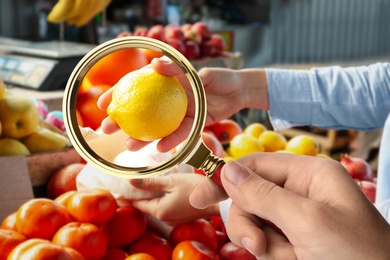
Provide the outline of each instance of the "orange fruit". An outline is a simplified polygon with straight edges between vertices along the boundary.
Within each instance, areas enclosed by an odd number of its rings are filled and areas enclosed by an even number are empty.
[[[271,130],[267,130],[260,134],[259,138],[258,139],[263,146],[265,152],[274,152],[279,150],[283,150],[286,146],[287,140],[282,134]]]
[[[103,260],[125,260],[128,255],[124,250],[117,248],[108,248],[104,257]]]
[[[229,148],[230,153],[233,157],[237,159],[250,154],[258,152],[262,152],[264,151],[264,147],[263,146],[257,138],[242,133],[235,136],[230,142],[230,150]]]
[[[100,96],[109,89],[112,87],[108,85],[94,85],[84,92],[78,94],[76,108],[81,118],[82,123],[84,127],[89,127],[95,130],[100,127],[102,120],[107,117],[106,111],[100,110],[97,105],[97,102]]]
[[[107,110],[109,117],[115,121],[125,133],[136,139],[144,141],[151,141],[159,139],[169,135],[177,129],[184,118],[187,111],[187,105],[188,103],[186,93],[179,81],[174,77],[167,76],[160,74],[149,68],[144,68],[129,73],[116,84],[112,94],[112,100]]]
[[[92,85],[99,85],[103,84],[112,86],[116,84],[123,76],[130,72],[141,68],[147,65],[148,63],[144,53],[140,49],[134,48],[128,48],[111,53],[104,57],[95,64],[93,66],[85,76]]]
[[[215,123],[209,127],[214,134],[217,138],[222,144],[226,144],[230,142],[237,134],[241,134],[243,131],[242,127],[236,122],[233,120],[229,119],[225,119]]]
[[[47,196],[52,199],[54,199],[68,191],[77,190],[76,182],[76,178],[83,168],[84,168],[85,164],[81,163],[72,163],[61,168],[55,172],[50,178],[47,185]]]
[[[149,63],[155,58],[159,58],[163,56],[164,55],[160,53],[149,49],[142,49],[143,52],[145,56],[148,63]]]
[[[0,260],[6,260],[8,255],[9,255],[14,248],[21,243],[27,240],[27,237],[22,234],[19,232],[14,230],[0,229]]]
[[[128,246],[141,236],[145,231],[147,227],[147,220],[145,215],[141,211],[134,207],[130,206],[124,206],[118,208],[114,216],[107,222],[102,225],[101,228],[103,232],[106,236],[108,240],[108,246],[114,248],[123,248]]]
[[[53,200],[57,203],[65,207],[66,209],[67,207],[67,206],[69,199],[78,191],[72,191],[74,190],[66,192],[59,196],[55,199]]]
[[[17,211],[16,216],[16,226],[18,231],[23,234],[29,238],[37,238],[46,239],[50,240],[58,229],[69,222],[70,218],[68,213],[65,207],[59,204],[52,200],[45,198],[36,198],[28,201],[21,205]]]
[[[124,259],[127,260],[158,260],[158,259],[149,254],[145,253],[136,253],[131,255]]]
[[[78,191],[71,196],[70,197],[67,204],[67,208],[69,213],[72,218],[80,222],[87,223],[91,223],[99,225],[105,223],[111,219],[115,214],[118,206],[116,200],[110,192],[106,190],[100,189],[85,189]]]
[[[259,123],[251,123],[244,129],[243,133],[250,135],[256,138],[258,138],[259,137],[261,133],[265,132],[267,129],[263,124]]]
[[[131,245],[128,249],[128,254],[131,255],[139,253],[146,253],[154,257],[159,260],[171,260],[172,250],[172,246],[168,240],[158,235],[153,232],[146,231],[142,236],[133,243]]]
[[[54,244],[47,240],[34,238],[36,239],[29,239],[21,243],[15,247],[6,260],[11,260],[30,259],[32,260],[37,259],[62,259],[67,260],[78,259],[76,258],[72,258],[70,254],[66,251],[64,247]]]
[[[6,229],[13,230],[17,230],[16,225],[16,212],[14,212],[5,217],[1,225],[1,228]]]
[[[59,229],[55,234],[52,240],[54,244],[75,249],[77,251],[87,260],[101,259],[105,256],[107,248],[107,240],[104,234],[95,224],[89,223],[71,222],[64,226]]]
[[[307,135],[298,135],[293,137],[286,143],[285,150],[296,154],[305,155],[316,156],[319,152],[319,145],[317,141],[312,137]]]
[[[63,247],[70,257],[71,260],[85,260],[85,258],[76,250],[72,248],[68,247]]]
[[[172,260],[218,260],[219,256],[212,250],[208,247],[202,243],[197,241],[191,240],[185,240],[176,245],[172,253]]]

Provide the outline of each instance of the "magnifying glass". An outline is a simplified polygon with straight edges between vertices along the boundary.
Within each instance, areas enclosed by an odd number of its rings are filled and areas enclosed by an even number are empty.
[[[127,36],[113,39],[98,46],[92,50],[82,58],[73,71],[68,81],[64,94],[63,104],[64,122],[70,141],[77,152],[90,164],[103,172],[114,176],[126,178],[145,178],[163,174],[175,167],[182,164],[187,164],[204,171],[207,176],[223,189],[220,178],[220,171],[224,163],[223,159],[215,156],[202,140],[202,133],[205,123],[207,109],[204,89],[201,81],[196,71],[190,62],[176,49],[165,43],[151,38],[136,36]],[[101,134],[92,139],[86,137],[85,130],[79,126],[76,113],[77,99],[81,84],[89,70],[102,58],[114,52],[129,48],[147,49],[158,52],[175,62],[183,72],[191,87],[194,97],[194,121],[188,137],[176,148],[174,153],[159,153],[153,143],[137,152],[123,151],[124,146],[112,144],[124,143],[128,136],[121,131],[111,135]],[[119,163],[118,158],[125,157],[126,163]],[[113,147],[122,147],[117,150]]]

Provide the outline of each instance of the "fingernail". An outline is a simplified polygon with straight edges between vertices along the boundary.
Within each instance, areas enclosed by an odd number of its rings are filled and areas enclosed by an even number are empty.
[[[246,169],[244,169],[242,165],[235,161],[231,161],[226,165],[224,173],[225,177],[231,182],[235,184],[239,184],[243,182],[249,175],[249,174]]]
[[[253,254],[251,250],[252,244],[252,239],[249,237],[244,237],[241,239],[241,243],[246,250],[247,250],[252,254]]]

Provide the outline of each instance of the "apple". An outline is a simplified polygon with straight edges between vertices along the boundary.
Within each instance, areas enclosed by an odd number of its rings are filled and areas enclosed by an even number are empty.
[[[184,54],[186,58],[190,60],[192,59],[196,59],[200,57],[200,49],[199,45],[195,42],[191,40],[186,40],[184,44],[185,46],[185,54]]]
[[[217,34],[213,34],[211,37],[210,41],[215,47],[216,51],[215,55],[217,56],[221,56],[225,50],[226,46],[226,42],[224,38],[221,35]]]
[[[209,40],[211,37],[211,31],[209,27],[206,23],[200,21],[195,23],[191,26],[191,31],[192,31],[198,34],[202,37],[202,42]]]
[[[197,44],[201,44],[202,40],[202,36],[197,33],[190,30],[184,32],[184,36],[185,40],[191,40],[197,43]]]
[[[256,260],[256,257],[253,255],[247,250],[237,245],[232,242],[228,242],[220,249],[219,254],[220,260]]]
[[[24,155],[28,155],[31,153],[30,152],[26,146],[18,140],[10,138],[3,138],[1,139],[0,140],[0,156],[7,156]]]
[[[128,36],[132,36],[132,33],[127,31],[126,31],[119,33],[116,37],[116,38],[127,37]]]
[[[208,41],[204,42],[200,45],[200,50],[202,58],[203,57],[215,57],[217,53],[216,47],[213,44],[209,39]]]
[[[39,112],[34,103],[32,99],[26,96],[18,95],[6,95],[0,102],[0,120],[2,123],[2,136],[17,139],[22,138],[30,134],[36,130],[38,126],[40,118]]]
[[[167,43],[171,46],[175,48],[177,50],[184,55],[186,50],[186,48],[184,44],[181,40],[172,38],[172,39],[167,40]]]
[[[355,181],[363,192],[372,203],[375,203],[376,195],[376,184],[373,182],[366,180],[361,180],[355,179]]]
[[[147,34],[147,38],[148,37],[158,40],[166,42],[165,41],[164,30],[164,26],[159,24],[152,26],[149,30]]]
[[[190,30],[192,26],[192,25],[188,23],[184,23],[186,24],[181,25],[181,29],[183,32],[183,33]]]
[[[176,39],[182,41],[184,40],[184,36],[183,32],[180,27],[181,26],[171,24],[169,25],[167,25],[164,29],[164,33],[165,41],[169,41],[171,39]]]
[[[148,29],[147,28],[139,27],[141,28],[137,28],[134,32],[133,35],[136,36],[142,36],[146,37],[148,33]]]

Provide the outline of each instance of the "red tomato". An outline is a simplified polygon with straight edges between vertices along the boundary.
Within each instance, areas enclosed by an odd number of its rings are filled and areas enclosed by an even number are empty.
[[[181,242],[174,247],[172,254],[172,260],[219,260],[219,258],[217,254],[208,247],[202,243],[201,243],[197,241],[187,240]]]
[[[202,243],[207,246],[215,252],[216,252],[218,245],[218,241],[216,231],[212,225],[208,221],[204,219],[198,219],[188,223],[179,224],[174,227],[171,232],[168,239],[174,247],[178,244],[183,241],[189,240],[193,240]]]
[[[218,230],[216,231],[217,235],[217,242],[218,240],[217,247],[217,251],[215,252],[219,252],[224,245],[229,242],[230,242],[230,240],[226,232],[224,231],[220,231]]]
[[[253,255],[247,250],[237,245],[232,242],[227,242],[222,248],[219,253],[219,256],[221,260],[256,260],[256,257]]]
[[[128,254],[130,255],[138,253],[146,253],[154,257],[158,260],[171,260],[172,250],[173,250],[171,244],[165,239],[157,235],[153,232],[146,231],[142,237],[132,244],[128,250]]]
[[[147,222],[146,217],[141,211],[134,207],[130,206],[124,206],[118,208],[114,216],[107,222],[102,225],[101,228],[104,234],[106,235],[108,244],[109,247],[120,248],[127,247],[137,239],[142,236],[145,231],[147,226]]]
[[[236,122],[234,120],[228,119],[224,119],[211,125],[209,128],[214,133],[217,138],[222,144],[226,144],[230,142],[231,139],[238,134],[242,133],[243,131],[242,127]]]

